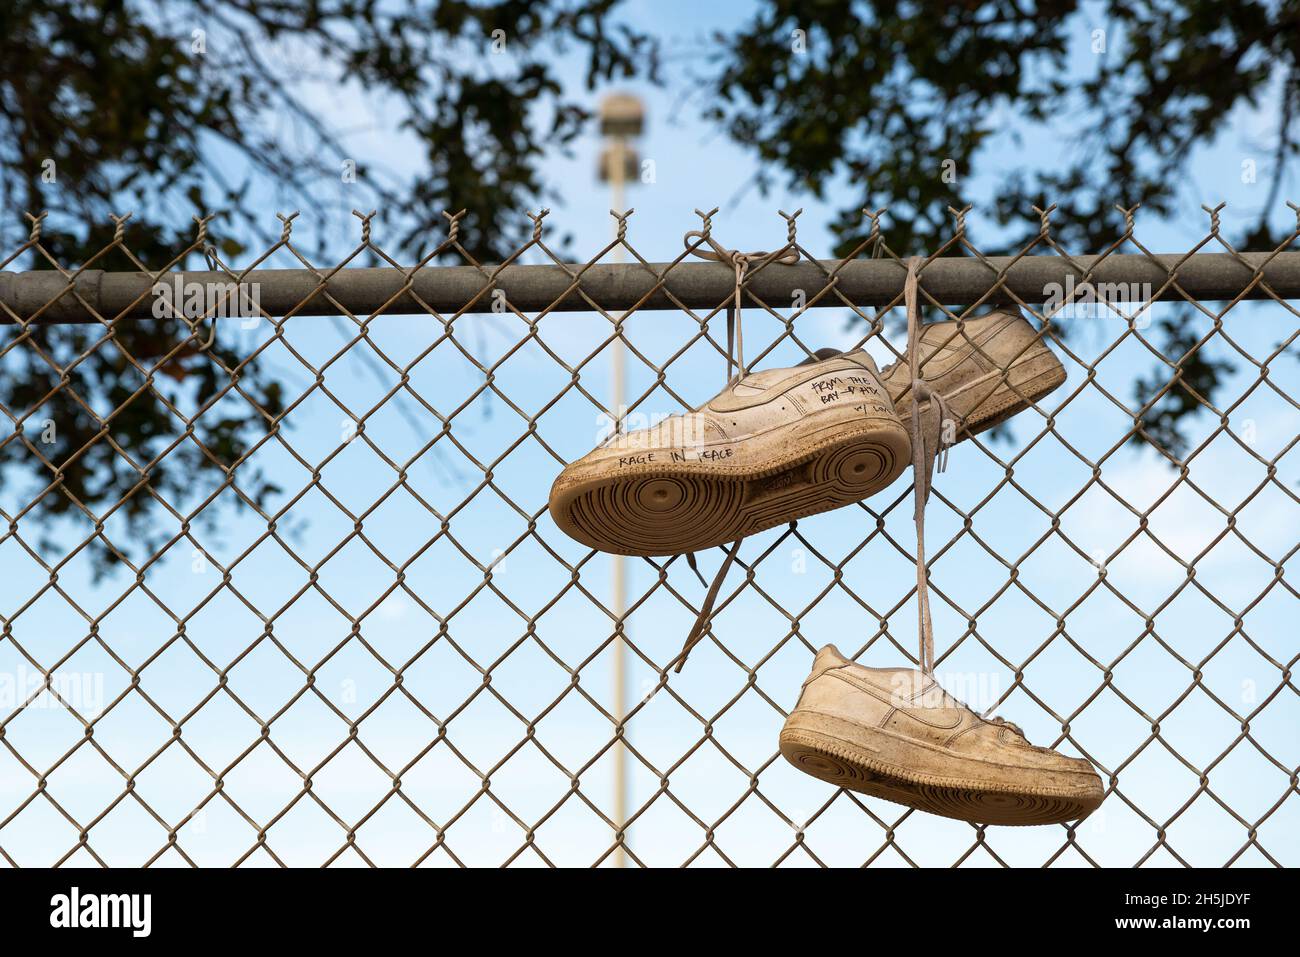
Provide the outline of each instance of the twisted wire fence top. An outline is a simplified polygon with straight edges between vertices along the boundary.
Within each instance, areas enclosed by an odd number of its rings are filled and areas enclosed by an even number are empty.
[[[784,222],[798,264],[653,262],[632,247],[625,213],[615,239],[584,263],[567,263],[548,241],[541,211],[530,240],[503,264],[480,264],[463,248],[455,215],[445,238],[423,261],[402,266],[359,213],[361,243],[332,266],[313,262],[296,247],[289,215],[277,243],[242,267],[221,261],[201,220],[193,244],[167,263],[140,262],[122,236],[89,264],[58,263],[42,245],[39,216],[27,242],[0,260],[0,362],[15,385],[0,393],[0,561],[0,860],[8,864],[607,865],[620,847],[632,864],[1184,864],[1295,865],[1300,821],[1295,555],[1300,541],[1300,367],[1288,269],[1300,229],[1275,251],[1237,252],[1221,235],[1215,210],[1205,239],[1184,255],[1156,255],[1129,228],[1110,248],[1076,256],[1055,243],[1047,210],[1036,238],[1010,258],[983,255],[957,212],[950,239],[920,262],[919,302],[927,320],[971,317],[1000,302],[1030,314],[1070,373],[1064,386],[993,434],[961,443],[930,491],[928,552],[937,677],[961,698],[1016,720],[1035,742],[1089,757],[1107,784],[1107,802],[1078,828],[976,828],[830,788],[779,761],[775,737],[816,649],[829,641],[869,665],[914,663],[917,613],[910,474],[866,502],[757,535],[741,550],[689,670],[669,671],[705,591],[682,559],[636,560],[622,621],[607,610],[608,560],[561,535],[545,510],[553,476],[615,429],[641,427],[707,400],[733,353],[720,332],[740,279],[752,369],[793,364],[825,345],[866,348],[883,364],[904,358],[903,264],[873,212],[871,236],[842,260],[818,259]],[[153,311],[159,292],[193,255],[224,285],[158,340],[126,334],[176,317]],[[627,409],[608,409],[607,354],[621,340],[633,371]],[[615,714],[611,657],[617,635],[629,654],[630,707]],[[616,820],[611,781],[620,742],[631,770],[627,820]],[[1079,278],[1062,299],[1027,280],[1048,263]],[[1172,450],[1160,430],[1170,404],[1186,407],[1187,446]],[[1220,388],[1204,394],[1193,360],[1220,362]],[[619,245],[633,261],[615,273],[600,264]],[[161,413],[144,441],[133,424],[146,408]],[[247,285],[257,293],[246,313],[226,309]],[[1101,275],[1126,287],[1089,299]],[[98,272],[110,257],[132,269]]]

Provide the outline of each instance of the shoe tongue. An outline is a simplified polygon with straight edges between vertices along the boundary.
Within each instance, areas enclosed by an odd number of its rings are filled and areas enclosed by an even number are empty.
[[[759,395],[774,383],[789,373],[790,369],[804,367],[831,359],[853,355],[857,364],[878,375],[877,367],[869,355],[860,351],[853,352],[826,347],[818,350],[811,356],[791,367],[765,369],[757,372],[751,372],[742,379],[733,383],[730,387],[734,395],[747,398]]]
[[[820,649],[815,658],[815,666],[831,667],[850,663],[848,659],[844,657],[837,647],[833,644],[827,644]]]
[[[812,364],[830,359],[843,354],[841,350],[828,347],[824,347],[819,349],[811,356],[798,363],[798,366],[802,366]]]

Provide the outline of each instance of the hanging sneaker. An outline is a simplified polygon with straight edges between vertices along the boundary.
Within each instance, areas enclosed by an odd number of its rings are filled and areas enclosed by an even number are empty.
[[[780,733],[780,751],[796,768],[831,784],[946,817],[992,825],[1030,825],[1081,820],[1098,807],[1104,797],[1101,779],[1088,761],[1029,744],[1018,727],[1000,718],[985,720],[945,692],[931,677],[913,669],[868,668],[845,659],[832,644],[819,651],[799,700]]]
[[[688,553],[736,541],[755,532],[858,501],[891,484],[909,464],[910,442],[870,356],[856,351],[787,368],[763,370],[732,381],[721,393],[695,411],[670,417],[650,428],[613,436],[597,449],[567,466],[552,485],[549,508],[557,525],[574,539],[602,551],[631,555],[662,556]]]
[[[1017,309],[1002,309],[960,322],[954,320],[920,325],[921,374],[932,390],[942,396],[955,420],[947,444],[964,439],[1004,422],[1059,387],[1066,379],[1065,369],[1039,333]],[[911,406],[909,356],[887,367],[881,376],[901,420],[909,421]],[[924,413],[927,447],[934,448],[937,436],[929,434],[939,427],[937,418]],[[923,401],[922,412],[927,413],[931,401]]]

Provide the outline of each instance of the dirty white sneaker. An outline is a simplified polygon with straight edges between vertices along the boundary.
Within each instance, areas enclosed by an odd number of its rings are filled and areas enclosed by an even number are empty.
[[[558,526],[570,536],[601,551],[632,555],[664,556],[688,553],[731,542],[761,530],[858,501],[889,485],[909,465],[910,441],[870,357],[861,351],[787,368],[767,369],[733,381],[718,395],[693,412],[673,416],[652,427],[612,437],[605,444],[567,466],[553,484],[548,507]]]
[[[920,343],[921,372],[932,391],[941,395],[956,420],[953,434],[947,437],[950,442],[960,441],[991,428],[1022,411],[1060,386],[1066,380],[1066,371],[1042,336],[1017,309],[1001,309],[960,322],[954,320],[921,325]],[[901,419],[906,423],[911,415],[911,379],[908,361],[910,353],[884,370],[881,377]],[[928,413],[930,403],[927,399],[922,406],[927,448],[935,448],[939,422]]]
[[[1081,819],[1097,808],[1104,796],[1102,781],[1088,761],[1029,744],[1018,727],[1000,718],[985,720],[943,691],[933,678],[913,669],[868,668],[845,659],[832,644],[819,651],[799,700],[780,733],[780,751],[796,768],[832,784],[939,815],[984,824],[1019,825],[1059,823]]]

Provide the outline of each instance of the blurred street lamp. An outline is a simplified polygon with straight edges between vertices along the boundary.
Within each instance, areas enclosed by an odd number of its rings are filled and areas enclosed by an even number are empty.
[[[631,141],[642,133],[644,125],[644,106],[638,98],[624,93],[615,93],[606,97],[600,105],[600,129],[607,142],[600,155],[597,173],[600,181],[611,185],[611,208],[619,214],[626,213],[625,190],[627,184],[637,180],[639,160]],[[626,653],[622,636],[626,606],[625,564],[623,556],[616,555],[612,557],[611,581],[611,610],[620,629],[613,646],[614,715],[620,723],[626,714]],[[627,773],[627,752],[621,739],[614,748],[614,820],[620,832],[626,820]],[[625,355],[622,341],[618,338],[612,345],[611,404],[619,432],[623,415]],[[615,866],[622,867],[627,863],[622,843],[615,851]],[[612,262],[623,262],[625,258],[622,245],[612,249]],[[617,221],[613,227],[617,237]]]
[[[625,184],[636,180],[639,167],[639,159],[630,141],[642,133],[644,126],[644,107],[639,99],[628,94],[616,93],[608,96],[602,101],[600,109],[600,131],[606,138],[606,144],[600,155],[598,174],[600,181],[611,183],[613,208],[620,213],[627,211],[623,205]],[[613,251],[617,261],[622,259],[622,248]]]

